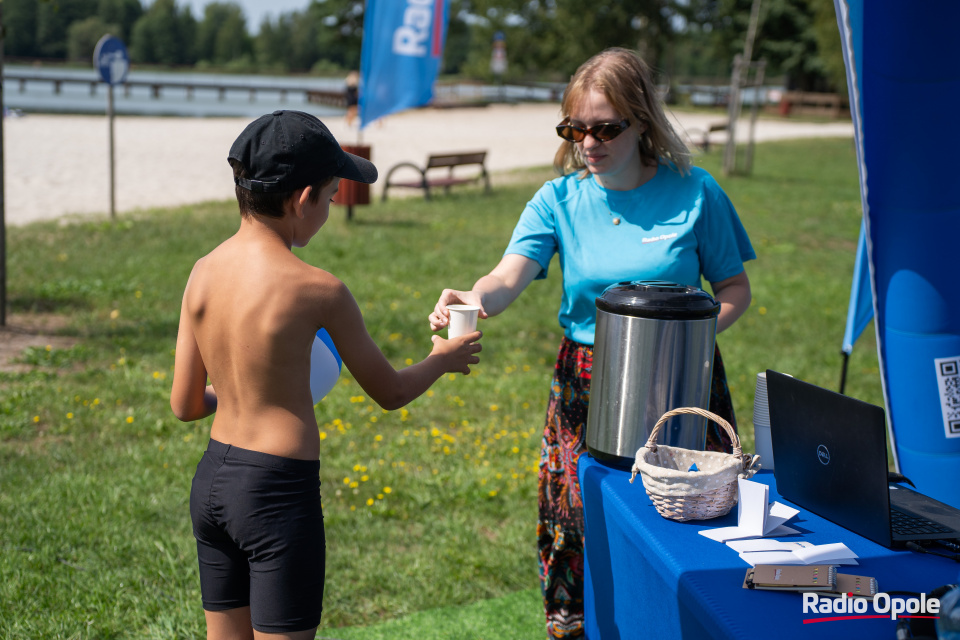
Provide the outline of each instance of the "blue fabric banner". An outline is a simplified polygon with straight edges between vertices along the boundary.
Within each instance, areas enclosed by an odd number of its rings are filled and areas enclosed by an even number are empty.
[[[433,98],[433,85],[439,71],[445,38],[450,0],[366,0],[363,41],[361,55],[361,78],[359,92],[359,115],[362,128],[382,117],[409,108],[424,105]]]
[[[870,279],[868,254],[866,244],[866,234],[865,225],[862,224],[856,255],[845,333],[843,338],[842,351],[848,355],[852,352],[854,344],[872,319],[874,314],[873,305],[873,298]]]
[[[957,293],[956,239],[960,226],[960,192],[954,186],[957,164],[950,159],[952,150],[960,146],[960,130],[955,125],[955,106],[960,100],[960,74],[954,30],[960,18],[960,2],[939,1],[921,9],[911,0],[834,0],[842,36],[860,168],[864,231],[851,305],[862,311],[873,307],[881,376],[895,465],[921,492],[960,508],[960,297]],[[909,137],[909,159],[890,140],[901,131]],[[863,286],[865,252],[870,292]]]

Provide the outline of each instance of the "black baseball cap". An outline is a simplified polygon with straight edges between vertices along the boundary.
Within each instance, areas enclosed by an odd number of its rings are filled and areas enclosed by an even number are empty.
[[[246,168],[248,178],[234,178],[237,185],[250,191],[267,193],[288,192],[317,183],[328,177],[340,177],[364,183],[374,183],[378,176],[377,168],[368,160],[344,151],[329,130],[317,117],[303,112],[290,110],[278,110],[258,118],[248,125],[232,145],[228,157],[239,161]]]

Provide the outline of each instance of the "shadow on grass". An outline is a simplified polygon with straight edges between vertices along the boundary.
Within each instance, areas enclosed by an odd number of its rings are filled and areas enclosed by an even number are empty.
[[[51,313],[74,312],[81,310],[89,310],[93,308],[93,304],[88,299],[78,296],[46,296],[26,295],[24,296],[15,296],[8,299],[8,307],[12,312],[27,313],[38,313],[47,314]]]

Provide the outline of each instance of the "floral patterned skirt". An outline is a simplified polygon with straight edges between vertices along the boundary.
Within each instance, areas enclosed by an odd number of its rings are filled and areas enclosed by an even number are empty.
[[[593,353],[593,347],[564,338],[560,346],[548,404],[538,474],[538,495],[539,517],[537,529],[541,590],[543,594],[548,638],[582,639],[584,631],[583,606],[583,509],[577,472],[577,459],[585,449],[585,426],[589,399]],[[729,422],[736,429],[735,415],[718,347],[715,352],[709,409]],[[732,452],[732,444],[727,433],[712,421],[708,425],[706,449],[710,450]]]

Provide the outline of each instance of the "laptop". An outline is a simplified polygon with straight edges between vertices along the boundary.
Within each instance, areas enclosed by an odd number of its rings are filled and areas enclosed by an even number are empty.
[[[888,483],[886,422],[883,408],[808,383],[769,369],[766,378],[776,485],[781,496],[795,504],[885,547],[898,547],[912,541],[960,539],[960,510],[905,487]]]

